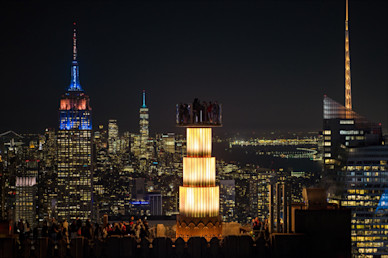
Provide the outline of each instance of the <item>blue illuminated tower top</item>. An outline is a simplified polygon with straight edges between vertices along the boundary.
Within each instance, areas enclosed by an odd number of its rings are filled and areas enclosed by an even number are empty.
[[[72,66],[71,81],[70,85],[65,94],[63,94],[60,101],[59,114],[59,130],[92,130],[91,109],[89,95],[86,95],[79,82],[79,68],[77,60],[76,30],[74,27],[73,35],[73,57]],[[74,22],[74,26],[77,24]]]
[[[142,95],[142,101],[143,99],[142,104],[142,108],[146,108],[147,107],[146,104],[146,93],[144,89]]]
[[[71,82],[69,86],[68,91],[83,91],[79,81],[79,67],[77,59],[77,39],[76,28],[76,24],[74,21],[73,26],[74,24],[73,35],[73,58],[71,70]]]

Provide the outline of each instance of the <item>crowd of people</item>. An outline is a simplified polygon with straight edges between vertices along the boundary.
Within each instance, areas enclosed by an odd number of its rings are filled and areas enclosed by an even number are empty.
[[[131,221],[127,222],[122,221],[121,223],[107,224],[103,229],[102,234],[102,238],[105,238],[112,235],[131,235],[135,237],[138,239],[149,238],[150,236],[150,229],[147,221],[144,218],[143,220],[139,219],[135,222],[134,217],[131,217]]]
[[[150,228],[147,220],[143,219],[135,220],[133,216],[129,221],[124,221],[112,223],[104,223],[104,225],[97,223],[92,224],[89,219],[83,222],[82,220],[78,218],[74,220],[69,224],[66,219],[60,222],[53,218],[48,223],[46,220],[38,227],[32,229],[29,223],[21,219],[16,223],[14,223],[12,228],[13,234],[18,236],[17,240],[18,240],[19,245],[28,240],[37,240],[38,237],[46,237],[51,239],[55,244],[63,240],[68,246],[73,239],[81,236],[89,240],[104,240],[111,236],[133,236],[135,239],[140,240],[145,238],[149,239],[152,238]],[[265,239],[269,237],[269,227],[268,220],[262,221],[256,217],[252,222],[251,226],[253,234],[253,237],[264,237]]]
[[[59,241],[64,241],[68,246],[73,239],[81,236],[89,240],[104,240],[109,237],[114,235],[127,236],[132,236],[139,240],[150,237],[150,229],[147,220],[143,219],[136,220],[131,216],[131,220],[127,222],[123,221],[115,223],[105,223],[105,225],[101,225],[97,223],[92,224],[89,219],[84,222],[78,218],[70,223],[70,225],[66,219],[60,222],[53,218],[48,223],[45,219],[38,229],[36,226],[32,231],[29,222],[25,222],[21,219],[13,225],[13,234],[17,235],[18,244],[22,244],[25,240],[37,240],[38,237],[48,237],[56,243]]]
[[[202,102],[197,98],[195,98],[192,104],[180,103],[177,110],[178,114],[177,121],[178,124],[212,124],[216,125],[221,123],[221,109],[219,104],[215,100],[214,102],[210,101],[209,102],[203,101]]]
[[[254,218],[256,219],[252,219],[252,224],[251,224],[253,232],[254,237],[264,237],[265,239],[269,239],[269,228],[268,219],[265,219],[265,221],[262,221],[258,219],[258,217]]]

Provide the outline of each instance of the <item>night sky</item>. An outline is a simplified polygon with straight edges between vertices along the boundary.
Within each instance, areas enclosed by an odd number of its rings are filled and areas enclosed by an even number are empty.
[[[45,127],[58,127],[58,110],[60,97],[66,90],[70,82],[70,69],[72,57],[72,25],[75,20],[78,25],[78,56],[81,85],[90,97],[93,110],[93,125],[106,124],[109,118],[118,119],[120,131],[138,132],[138,110],[141,104],[141,93],[144,88],[147,92],[147,103],[150,109],[150,122],[151,132],[184,131],[175,128],[175,103],[189,102],[195,97],[205,100],[217,100],[223,104],[224,127],[221,132],[257,132],[269,130],[320,130],[322,125],[322,97],[326,94],[339,102],[344,103],[344,36],[345,0],[328,1],[261,1],[209,2],[205,1],[175,2],[86,2],[82,3],[64,2],[53,4],[33,2],[6,3],[1,5],[0,26],[2,33],[0,44],[1,68],[1,113],[0,132],[8,131],[42,133]],[[387,128],[388,120],[388,1],[360,1],[350,0],[350,36],[353,109],[373,121],[380,122]]]

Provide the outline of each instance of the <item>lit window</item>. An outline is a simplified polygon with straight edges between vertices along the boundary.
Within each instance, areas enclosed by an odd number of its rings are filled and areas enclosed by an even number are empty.
[[[340,120],[340,124],[354,124],[354,120]]]
[[[323,133],[325,135],[331,135],[331,131],[329,130],[324,130]]]

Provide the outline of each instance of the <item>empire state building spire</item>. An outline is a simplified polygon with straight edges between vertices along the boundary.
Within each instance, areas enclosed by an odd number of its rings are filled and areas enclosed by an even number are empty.
[[[351,81],[350,60],[350,56],[349,39],[349,35],[348,14],[348,0],[346,0],[346,10],[345,31],[345,98],[346,118],[350,118],[352,108],[351,87]]]
[[[83,91],[79,81],[79,68],[77,60],[77,37],[76,24],[74,21],[73,26],[74,24],[73,35],[73,58],[71,70],[71,81],[68,91]]]

